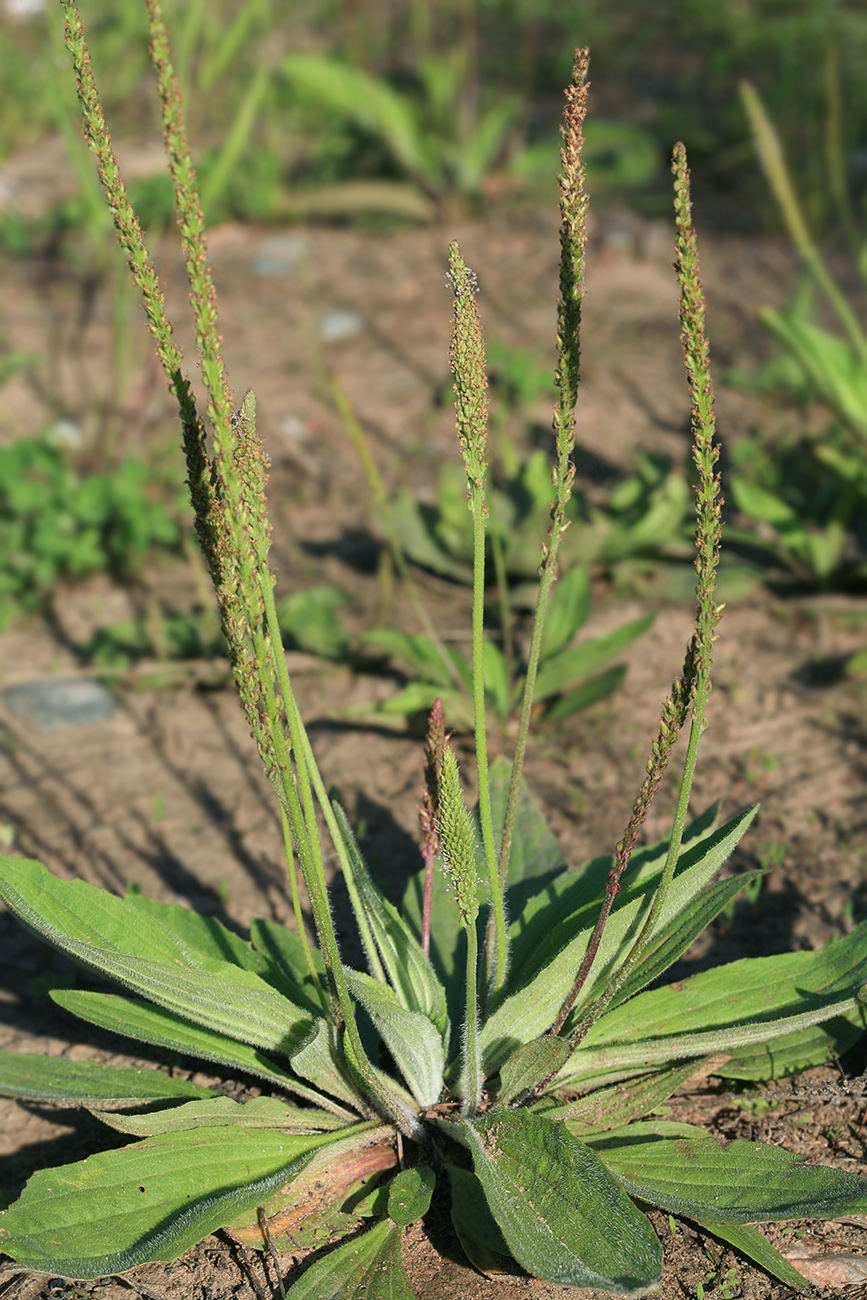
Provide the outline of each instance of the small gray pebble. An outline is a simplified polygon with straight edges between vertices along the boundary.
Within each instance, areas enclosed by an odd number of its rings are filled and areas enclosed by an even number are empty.
[[[50,678],[10,687],[3,694],[3,701],[12,714],[29,722],[40,729],[51,729],[63,726],[82,726],[108,716],[116,707],[115,699],[105,687],[95,680]]]
[[[274,277],[295,273],[307,258],[310,250],[308,240],[302,236],[292,235],[279,235],[263,239],[259,245],[251,261],[251,268],[255,274],[265,277]]]
[[[353,309],[340,309],[331,310],[321,317],[319,323],[319,337],[326,342],[336,342],[346,340],[360,333],[364,328],[364,321],[361,315]]]

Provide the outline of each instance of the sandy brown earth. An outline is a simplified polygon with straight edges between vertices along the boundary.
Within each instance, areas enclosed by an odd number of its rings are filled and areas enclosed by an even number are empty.
[[[438,400],[447,372],[449,297],[443,285],[446,244],[456,236],[481,283],[480,306],[491,337],[551,353],[558,252],[554,220],[548,214],[516,213],[449,228],[371,232],[319,228],[283,233],[228,226],[212,232],[211,247],[228,367],[238,393],[253,385],[273,469],[270,485],[279,591],[291,592],[312,581],[332,581],[354,593],[349,622],[369,626],[379,599],[376,564],[380,540],[366,485],[331,401],[328,375],[337,374],[365,428],[384,478],[430,500],[439,465],[454,453],[452,415]],[[113,715],[85,727],[39,730],[7,711],[0,713],[0,830],[12,851],[119,892],[133,883],[149,895],[206,909],[242,931],[256,915],[287,922],[290,914],[274,803],[232,692],[191,683],[177,690],[120,689]],[[738,957],[822,946],[867,915],[867,863],[865,687],[824,670],[864,643],[867,603],[855,597],[771,594],[762,586],[729,603],[721,628],[708,731],[693,801],[697,811],[719,797],[727,814],[760,798],[762,812],[732,865],[772,864],[759,900],[712,927],[679,971]],[[594,222],[588,278],[578,465],[626,470],[634,445],[683,458],[688,413],[678,338],[670,229],[613,211]],[[663,696],[681,661],[692,618],[687,604],[663,603],[651,632],[632,650],[626,686],[607,703],[535,736],[526,775],[571,863],[611,849],[629,813]],[[395,899],[419,861],[416,807],[424,764],[417,737],[333,721],[335,710],[392,693],[395,681],[293,653],[290,666],[326,781],[339,789],[378,878]],[[86,436],[106,386],[111,320],[105,295],[85,305],[79,280],[61,262],[0,261],[0,335],[51,360],[5,385],[0,413],[0,439],[36,432],[60,415],[76,420]],[[841,1064],[772,1088],[761,1107],[714,1085],[675,1102],[675,1113],[721,1134],[780,1142],[819,1161],[855,1170],[864,1166],[862,1048]],[[724,384],[727,367],[750,364],[764,344],[752,314],[761,301],[780,303],[794,281],[788,250],[770,241],[715,236],[702,244],[724,445],[792,417]],[[94,1030],[80,1029],[46,998],[49,986],[77,981],[77,973],[1,914],[0,1046],[112,1062],[147,1060]],[[42,1278],[0,1278],[0,1297],[161,1295],[205,1300],[277,1294],[261,1259],[218,1234],[176,1263],[68,1289]],[[0,687],[83,670],[76,648],[91,630],[126,616],[132,594],[104,578],[58,593],[51,620],[22,622],[0,635]],[[0,1100],[0,1196],[8,1204],[32,1171],[111,1143],[95,1119]],[[664,1296],[746,1296],[754,1300],[792,1295],[721,1245],[656,1215],[666,1251]],[[575,1293],[527,1279],[488,1281],[469,1270],[436,1202],[425,1230],[411,1229],[406,1251],[417,1297],[558,1298]],[[124,444],[165,446],[172,429],[170,403],[136,324],[122,423]],[[820,1254],[857,1257],[844,1280],[867,1281],[867,1239],[859,1224],[826,1224],[773,1240]],[[458,642],[466,637],[468,592],[421,573],[417,580],[440,629]],[[587,636],[615,626],[650,606],[599,586]],[[182,602],[195,599],[195,581],[179,562],[149,567],[147,587]],[[172,248],[161,256],[182,342],[190,342],[181,269]],[[320,338],[322,320],[339,309],[357,314],[355,334],[335,343]],[[648,837],[663,835],[673,806],[673,782],[667,782],[649,819]],[[525,440],[542,438],[550,416],[543,403],[528,422]],[[415,627],[398,594],[390,615],[397,626]],[[345,909],[340,912],[346,956],[355,957]],[[493,753],[509,753],[509,734],[493,733]],[[287,1282],[295,1276],[288,1253],[279,1259]]]

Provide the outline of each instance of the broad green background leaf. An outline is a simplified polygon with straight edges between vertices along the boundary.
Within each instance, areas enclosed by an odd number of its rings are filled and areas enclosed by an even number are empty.
[[[595,704],[606,698],[620,688],[626,676],[626,666],[618,665],[586,679],[576,688],[568,691],[550,705],[545,712],[545,719],[552,722],[560,720]]]
[[[310,1032],[310,1014],[279,993],[260,976],[225,959],[215,958],[197,949],[151,913],[145,925],[133,899],[121,899],[82,881],[59,881],[38,862],[4,857],[0,863],[0,896],[25,925],[68,954],[184,1018],[242,1042],[288,1054]]]
[[[524,1111],[492,1112],[482,1118],[461,1122],[485,1196],[512,1254],[525,1269],[543,1279],[571,1286],[592,1286],[629,1293],[647,1289],[659,1281],[662,1261],[661,1246],[647,1219],[624,1194],[596,1156],[561,1126]]]
[[[728,1224],[698,1223],[701,1227],[752,1260],[768,1273],[776,1277],[787,1285],[799,1289],[804,1289],[809,1285],[805,1279],[794,1267],[763,1235],[758,1229],[748,1224]]]
[[[540,664],[536,682],[535,697],[540,700],[570,690],[581,680],[598,672],[613,658],[625,650],[647,631],[654,621],[654,615],[649,615],[634,621],[610,633],[571,649],[564,650]]]
[[[0,1249],[11,1255],[21,1267],[81,1278],[122,1272],[144,1262],[173,1260],[210,1233],[231,1222],[241,1212],[255,1207],[270,1191],[294,1178],[326,1138],[231,1128],[219,1128],[174,1133],[96,1155],[62,1168],[39,1171],[30,1179],[20,1199],[0,1215]]]
[[[555,583],[550,597],[540,651],[540,659],[544,661],[565,648],[585,623],[590,610],[591,586],[589,571],[581,566],[575,566]],[[550,494],[550,480],[548,490]]]
[[[406,488],[400,488],[388,506],[392,528],[396,533],[407,556],[416,563],[464,585],[471,585],[473,576],[471,566],[455,560],[447,553],[435,538],[432,530],[433,524],[431,507],[419,506]]]
[[[505,656],[499,646],[488,638],[483,641],[483,678],[486,695],[493,706],[494,715],[501,721],[506,721],[512,706],[512,695]]]
[[[50,995],[53,1001],[87,1022],[138,1041],[169,1049],[264,1079],[317,1105],[334,1106],[330,1099],[321,1097],[255,1048],[196,1025],[160,1007],[118,995],[76,990],[53,990]],[[338,1107],[337,1112],[350,1121],[355,1117]]]
[[[415,1099],[422,1108],[437,1104],[442,1090],[445,1058],[442,1036],[430,1019],[422,1013],[409,1010],[399,1002],[395,993],[390,987],[360,972],[344,967],[347,984],[351,995],[363,1006],[394,1059]]]
[[[394,629],[376,628],[365,634],[364,644],[381,649],[405,665],[414,676],[443,689],[455,689],[460,681],[469,692],[472,684],[470,667],[465,657],[451,647],[444,647],[447,656],[457,674],[458,682],[433,641],[423,634],[404,633]]]
[[[795,1218],[833,1218],[867,1211],[867,1180],[854,1173],[803,1164],[796,1155],[780,1147],[736,1140],[723,1147],[715,1138],[690,1125],[659,1121],[636,1124],[587,1141],[631,1195],[675,1213],[717,1224],[784,1220]]]
[[[405,1228],[420,1219],[428,1212],[436,1180],[434,1170],[428,1166],[417,1166],[400,1171],[391,1182],[388,1199],[388,1215],[398,1228]]]
[[[136,1137],[148,1137],[206,1127],[233,1127],[280,1130],[284,1132],[309,1133],[328,1130],[333,1131],[344,1127],[343,1121],[328,1112],[312,1109],[302,1110],[270,1097],[258,1097],[242,1104],[227,1097],[212,1097],[207,1100],[192,1102],[155,1112],[130,1116],[110,1114],[98,1116],[107,1126]]]
[[[178,1101],[192,1097],[206,1098],[214,1096],[209,1089],[167,1075],[155,1069],[107,1066],[92,1062],[72,1061],[62,1057],[51,1057],[0,1050],[0,1095],[36,1101],[48,1101],[56,1104],[85,1105],[93,1109],[112,1106],[135,1106],[164,1101]]]

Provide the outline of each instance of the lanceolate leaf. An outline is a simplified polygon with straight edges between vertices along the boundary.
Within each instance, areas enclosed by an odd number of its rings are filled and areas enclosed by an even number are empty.
[[[393,1241],[400,1247],[400,1231],[386,1218],[364,1233],[349,1240],[315,1261],[291,1287],[291,1300],[373,1300],[373,1296],[387,1296],[388,1292],[371,1291],[370,1286],[377,1265],[385,1264],[387,1274],[393,1272]],[[407,1283],[404,1292],[394,1291],[395,1300],[413,1299]]]
[[[244,1210],[256,1207],[271,1190],[290,1182],[327,1138],[223,1127],[169,1134],[103,1153],[64,1167],[37,1172],[29,1181],[20,1199],[0,1215],[0,1249],[11,1255],[21,1267],[81,1278],[121,1272],[144,1262],[174,1259],[211,1232],[223,1227]]]
[[[497,1094],[498,1101],[502,1104],[508,1103],[540,1081],[557,1072],[568,1058],[568,1044],[564,1039],[554,1036],[543,1036],[524,1044],[505,1062],[500,1071],[500,1084]]]
[[[145,925],[131,900],[122,900],[82,881],[60,881],[37,862],[6,857],[0,864],[0,895],[25,925],[68,954],[184,1018],[242,1042],[288,1055],[307,1034],[311,1026],[310,1014],[280,994],[255,973],[196,950],[152,916]]]
[[[854,1012],[828,1020],[795,1033],[778,1037],[770,1042],[749,1044],[734,1050],[716,1072],[722,1077],[749,1080],[775,1079],[838,1059],[864,1033],[865,1017],[864,1008],[859,1006]]]
[[[765,1042],[854,1011],[853,1002],[867,978],[867,924],[863,923],[849,934],[820,952],[787,954],[757,959],[745,959],[701,973],[676,984],[642,993],[599,1020],[560,1076],[560,1082],[604,1069],[619,1069],[677,1059],[693,1052],[697,1055]]]
[[[333,1025],[322,1020],[317,1023],[317,1032],[292,1059],[293,1071],[322,1091],[328,1093],[358,1110],[364,1108],[358,1094],[346,1074],[336,1046],[336,1032]]]
[[[575,974],[586,951],[595,925],[596,908],[584,908],[554,928],[552,935],[538,945],[543,953],[553,951],[554,955],[525,986],[505,999],[485,1023],[479,1038],[487,1073],[492,1072],[522,1042],[539,1035],[550,1026],[573,982]],[[665,927],[698,895],[737,843],[755,814],[755,807],[743,813],[681,855],[657,928]],[[586,998],[590,999],[604,988],[619,960],[635,937],[649,906],[650,882],[644,881],[620,892],[613,908],[592,969]],[[526,957],[523,971],[529,970],[532,957]],[[702,1047],[696,1055],[712,1049]]]
[[[155,1069],[114,1067],[93,1063],[0,1050],[0,1095],[73,1106],[85,1105],[93,1109],[126,1105],[135,1107],[163,1101],[177,1101],[193,1097],[206,1098],[214,1096],[209,1089],[167,1075]]]
[[[520,988],[539,966],[538,950],[561,920],[586,907],[594,908],[588,915],[594,918],[602,900],[611,868],[614,864],[613,854],[593,859],[572,871],[567,871],[565,861],[553,862],[551,868],[554,878],[546,882],[544,888],[528,897],[519,913],[515,900],[510,890],[510,911],[517,917],[510,928],[511,950],[510,991]],[[661,871],[667,851],[667,840],[636,851],[631,861],[625,887],[633,888]],[[716,830],[719,804],[714,804],[686,828],[681,852],[685,855]],[[536,807],[536,813],[541,822],[541,814]]]
[[[737,1140],[725,1146],[694,1126],[661,1121],[654,1123],[640,1123],[587,1141],[631,1194],[670,1211],[707,1222],[736,1224],[802,1218],[828,1219],[867,1211],[867,1180],[854,1173],[803,1164],[797,1156],[779,1147]]]
[[[254,920],[251,924],[251,937],[256,950],[267,955],[272,967],[277,967],[288,982],[300,991],[294,997],[302,1006],[306,1003],[321,1015],[323,1011],[322,1002],[308,967],[303,942],[299,935],[285,926],[272,921]],[[319,949],[311,945],[309,951],[322,988],[326,987],[325,967]]]
[[[540,1107],[546,1118],[557,1121],[565,1121],[571,1132],[583,1139],[585,1134],[618,1128],[634,1119],[649,1115],[671,1096],[683,1083],[702,1070],[702,1064],[692,1060],[685,1064],[634,1080],[601,1089],[562,1105]]]
[[[794,1267],[762,1234],[758,1229],[748,1224],[716,1224],[700,1222],[698,1225],[752,1260],[767,1272],[776,1277],[787,1285],[799,1289],[805,1289],[808,1285],[805,1279]]]
[[[137,1115],[100,1114],[99,1118],[110,1127],[133,1136],[147,1137],[199,1128],[222,1127],[226,1126],[261,1129],[276,1129],[284,1132],[309,1133],[341,1129],[346,1126],[339,1118],[325,1111],[310,1109],[302,1110],[270,1097],[255,1098],[245,1103],[238,1103],[229,1097],[212,1097],[205,1101],[196,1101],[156,1112]]]
[[[351,1123],[355,1117],[341,1107],[302,1084],[291,1074],[253,1047],[210,1030],[192,1024],[169,1011],[138,1000],[112,994],[73,990],[53,990],[50,995],[53,1001],[89,1023],[142,1042],[169,1049],[261,1078],[318,1106],[327,1106]]]
[[[442,1037],[428,1017],[420,1012],[408,1010],[398,1002],[396,995],[389,987],[360,972],[344,967],[349,992],[365,1009],[393,1057],[416,1101],[424,1108],[437,1104],[442,1090],[445,1060]]]
[[[641,960],[614,999],[613,1007],[620,1005],[656,979],[686,952],[690,945],[725,908],[745,886],[758,879],[765,873],[761,868],[709,885],[664,927],[655,932]]]
[[[445,992],[430,962],[408,924],[374,884],[364,863],[342,808],[335,803],[335,810],[347,850],[350,868],[358,896],[384,966],[400,1003],[409,1010],[423,1013],[435,1024],[442,1038],[447,1042],[449,1025]]]
[[[460,1121],[485,1197],[512,1254],[521,1265],[536,1276],[565,1285],[594,1287],[628,1294],[645,1290],[659,1281],[662,1260],[660,1244],[648,1221],[624,1194],[593,1152],[559,1125],[525,1111],[495,1111],[480,1119]]]

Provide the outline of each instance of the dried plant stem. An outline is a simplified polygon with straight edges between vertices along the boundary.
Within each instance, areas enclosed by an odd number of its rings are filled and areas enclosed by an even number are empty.
[[[515,817],[530,726],[538,665],[550,591],[557,575],[559,549],[568,524],[566,511],[571,496],[575,470],[571,457],[575,441],[574,413],[580,379],[580,331],[584,284],[587,200],[583,159],[583,125],[587,107],[589,56],[587,49],[576,51],[571,84],[566,91],[565,122],[562,133],[560,188],[561,240],[560,285],[558,311],[556,383],[560,397],[552,419],[556,443],[554,474],[554,498],[547,541],[543,551],[538,595],[528,656],[525,682],[498,864],[499,884],[504,888],[508,870]],[[498,969],[492,992],[494,999],[503,986],[505,974]],[[492,938],[490,926],[485,946],[489,948]]]

